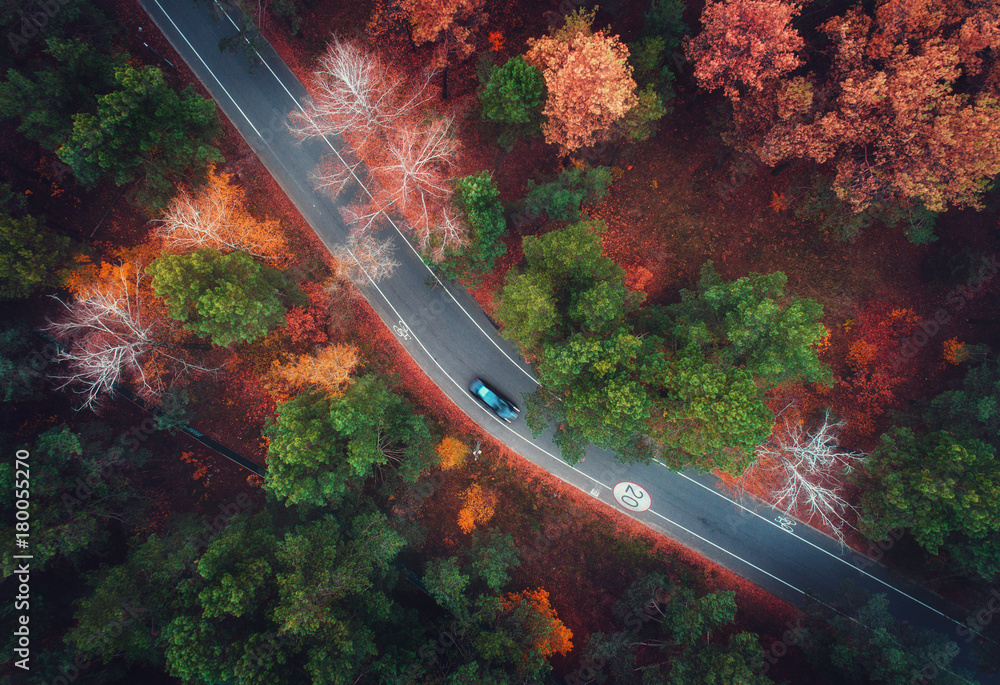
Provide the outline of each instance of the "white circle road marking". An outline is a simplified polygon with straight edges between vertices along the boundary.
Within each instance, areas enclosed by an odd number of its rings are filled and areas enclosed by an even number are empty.
[[[636,483],[629,481],[621,481],[615,485],[612,492],[615,499],[620,505],[630,511],[638,513],[649,510],[651,506],[651,498],[648,492]]]

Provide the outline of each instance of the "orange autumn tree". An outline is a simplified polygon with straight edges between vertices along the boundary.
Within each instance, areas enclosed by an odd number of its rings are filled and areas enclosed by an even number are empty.
[[[567,16],[564,25],[547,37],[529,40],[530,50],[523,56],[526,62],[542,71],[548,93],[543,114],[547,118],[543,129],[546,141],[559,146],[568,152],[608,139],[614,131],[613,125],[628,113],[639,102],[631,67],[628,63],[629,50],[616,36],[608,36],[602,31],[592,31],[595,12],[579,10]]]
[[[944,341],[942,345],[942,357],[945,362],[952,365],[958,365],[969,359],[970,353],[965,343],[959,341],[958,337],[953,337]]]
[[[435,449],[440,459],[440,465],[443,470],[449,470],[458,467],[465,459],[469,452],[469,448],[466,444],[454,437],[450,436],[445,436]]]
[[[163,217],[157,221],[156,235],[162,238],[168,248],[180,251],[209,247],[224,251],[245,251],[256,257],[272,259],[280,258],[285,253],[285,242],[278,222],[271,220],[258,221],[246,210],[244,190],[233,182],[229,173],[216,173],[215,168],[210,166],[206,183],[194,194],[187,190],[180,191],[170,203]]]
[[[496,501],[496,495],[484,489],[479,485],[474,483],[463,491],[461,496],[464,502],[463,508],[459,511],[458,524],[463,533],[471,533],[478,525],[486,523],[493,518]]]
[[[275,362],[274,375],[289,386],[299,390],[318,390],[331,397],[341,395],[343,391],[353,380],[350,375],[359,362],[359,351],[356,346],[349,344],[333,344],[320,349],[312,355],[299,355],[295,362],[282,365]]]
[[[799,12],[799,4],[777,0],[729,0],[725,2],[708,1],[701,18],[705,30],[686,43],[687,57],[695,63],[694,76],[702,87],[709,90],[721,88],[726,96],[734,102],[740,100],[740,85],[749,91],[760,91],[768,80],[784,75],[803,63],[797,54],[803,49],[803,40],[791,25],[791,21]]]
[[[503,614],[502,621],[506,626],[508,634],[520,636],[525,662],[531,652],[537,652],[543,659],[555,654],[567,655],[572,649],[572,632],[559,618],[549,602],[549,593],[543,589],[538,589],[506,594],[501,600]]]

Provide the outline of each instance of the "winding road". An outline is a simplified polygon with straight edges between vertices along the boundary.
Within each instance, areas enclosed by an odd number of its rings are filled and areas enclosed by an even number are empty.
[[[956,664],[973,671],[968,628],[963,623],[970,614],[810,528],[785,520],[780,512],[756,500],[738,503],[716,488],[713,476],[694,472],[674,472],[660,465],[621,465],[607,452],[592,448],[576,467],[562,461],[549,431],[534,440],[522,417],[509,426],[488,412],[469,395],[467,386],[476,375],[514,399],[537,388],[533,373],[512,344],[505,341],[472,297],[459,285],[437,279],[420,258],[410,241],[396,228],[385,233],[393,238],[400,267],[389,279],[360,287],[370,304],[428,376],[471,418],[517,453],[570,484],[782,598],[800,606],[808,590],[829,601],[840,581],[848,578],[873,593],[887,593],[891,611],[897,618],[940,631],[960,646]],[[219,51],[219,40],[235,34],[238,10],[227,5],[189,0],[139,0],[144,9],[199,79],[328,248],[345,244],[348,232],[337,203],[315,188],[310,177],[324,156],[338,154],[347,144],[338,138],[300,142],[286,131],[287,114],[307,100],[306,89],[264,40],[256,52],[261,63],[252,66],[246,54]],[[612,491],[620,483],[620,501]],[[980,682],[1000,682],[980,675]]]

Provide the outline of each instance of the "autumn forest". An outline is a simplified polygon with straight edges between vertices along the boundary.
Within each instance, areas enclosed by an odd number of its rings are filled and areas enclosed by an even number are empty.
[[[1000,0],[173,0],[11,0],[0,7],[0,401],[3,567],[4,683],[115,684],[627,685],[992,683],[1000,672]],[[599,461],[649,484],[662,521],[694,505],[705,527],[687,536],[598,484]],[[839,556],[883,586],[812,587],[809,576],[778,578],[784,560],[841,570]],[[755,576],[733,560],[741,544],[779,564]],[[703,488],[697,506],[669,494],[673,471]],[[467,387],[482,374],[514,408],[512,415]],[[460,319],[477,327],[457,354],[443,330]],[[406,297],[426,298],[421,317],[405,314]],[[269,122],[248,114],[263,104],[277,109]],[[772,532],[790,540],[761,552]]]

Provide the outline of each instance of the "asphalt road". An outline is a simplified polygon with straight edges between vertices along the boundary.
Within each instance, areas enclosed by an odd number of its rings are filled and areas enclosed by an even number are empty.
[[[738,504],[714,487],[714,477],[694,472],[675,473],[662,466],[620,465],[606,451],[591,449],[582,463],[573,468],[560,459],[550,431],[534,440],[522,418],[507,426],[471,398],[466,388],[474,377],[481,377],[514,400],[538,387],[530,369],[512,345],[499,337],[494,326],[461,285],[437,280],[399,230],[389,230],[401,266],[389,279],[362,287],[365,297],[423,370],[466,414],[515,451],[556,476],[794,604],[802,604],[806,590],[830,600],[840,580],[849,579],[873,593],[887,593],[892,614],[913,624],[935,629],[957,642],[961,650],[956,662],[972,669],[966,629],[962,624],[969,612],[954,606],[806,526],[782,524],[780,512],[755,500]],[[287,114],[307,99],[305,88],[267,44],[259,49],[260,62],[254,66],[244,53],[219,52],[219,39],[236,34],[233,7],[189,0],[140,0],[141,5],[205,86],[328,248],[344,244],[348,233],[337,204],[313,186],[311,175],[323,158],[347,147],[343,139],[297,141],[286,130]],[[653,505],[638,514],[616,501],[611,490],[622,480],[637,484],[630,494],[643,497],[621,501]]]

